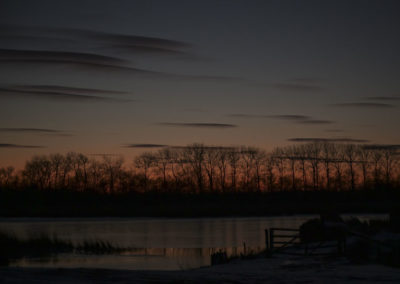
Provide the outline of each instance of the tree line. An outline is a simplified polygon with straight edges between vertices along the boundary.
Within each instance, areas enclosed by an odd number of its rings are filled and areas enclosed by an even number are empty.
[[[12,167],[0,168],[0,187],[12,189],[31,188],[42,190],[53,190],[62,189],[78,191],[93,191],[101,193],[136,192],[179,192],[192,193],[215,192],[227,193],[248,192],[302,191],[315,190],[337,191],[363,189],[400,188],[400,158],[398,145],[370,145],[316,141],[316,142],[278,147],[269,152],[253,147],[222,147],[193,144],[183,147],[166,147],[155,151],[142,153],[131,162],[125,162],[123,157],[108,156],[92,157],[79,153],[55,154],[36,156],[27,161],[24,168],[18,172]]]

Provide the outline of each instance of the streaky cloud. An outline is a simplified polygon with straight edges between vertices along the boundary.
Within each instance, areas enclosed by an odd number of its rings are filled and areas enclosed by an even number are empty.
[[[376,96],[374,97],[367,97],[368,100],[379,101],[400,101],[400,96],[386,96],[378,97],[380,96]]]
[[[257,118],[269,118],[283,120],[292,121],[296,123],[305,124],[331,124],[335,121],[327,120],[313,119],[312,117],[304,115],[291,114],[275,115],[263,115],[245,114],[237,113],[235,114],[230,114],[226,115],[229,117],[236,118],[250,119]]]
[[[301,115],[270,115],[266,117],[280,119],[285,120],[302,121],[306,121],[310,119],[310,117],[309,116]]]
[[[166,48],[176,49],[177,48],[186,48],[192,45],[185,42],[163,38],[142,36],[134,35],[122,34],[106,32],[90,30],[80,29],[57,28],[55,29],[47,29],[47,31],[60,32],[74,37],[78,37],[110,43],[128,45],[149,46],[153,47]]]
[[[49,60],[50,61],[82,62],[84,62],[99,64],[105,64],[116,65],[128,63],[128,61],[119,58],[96,54],[90,53],[73,52],[59,51],[37,50],[30,50],[8,49],[0,49],[0,59],[7,61],[7,60],[38,61],[42,60],[45,61]]]
[[[45,146],[29,145],[12,144],[8,143],[0,143],[0,148],[26,148],[28,149],[33,148],[31,149],[36,148],[45,148]]]
[[[239,82],[245,80],[241,78],[225,76],[193,75],[182,74],[163,72],[119,65],[115,65],[96,63],[84,61],[72,61],[52,59],[0,59],[0,62],[13,64],[13,66],[17,64],[24,65],[28,64],[31,65],[47,67],[48,66],[62,66],[69,67],[80,70],[88,71],[111,72],[120,73],[130,75],[139,75],[150,76],[150,78],[157,78],[173,80],[203,81],[209,81],[225,83]]]
[[[268,116],[260,115],[245,114],[239,113],[236,113],[232,114],[228,114],[227,117],[238,118],[264,118]]]
[[[123,147],[128,148],[160,148],[169,147],[168,145],[160,144],[148,144],[144,143],[146,144],[131,144],[123,145]]]
[[[25,90],[42,91],[64,92],[78,94],[126,94],[126,92],[113,90],[99,89],[71,87],[67,86],[55,85],[14,85],[11,87]]]
[[[129,52],[135,54],[148,54],[155,55],[182,56],[191,57],[193,56],[189,53],[184,51],[173,49],[164,48],[151,46],[141,45],[130,45],[117,44],[109,46],[109,47],[116,50]]]
[[[229,117],[242,118],[270,118],[286,120],[306,120],[311,118],[309,116],[301,115],[285,115],[287,114],[279,115],[265,115],[249,114],[237,113],[233,113],[235,114],[230,114],[226,115]]]
[[[334,121],[328,120],[322,120],[314,119],[310,119],[308,120],[298,121],[298,123],[305,124],[330,124],[334,123]]]
[[[192,46],[188,43],[180,41],[156,37],[151,37],[135,35],[123,34],[108,32],[85,29],[55,27],[30,26],[14,25],[4,25],[0,25],[0,32],[6,35],[11,34],[49,36],[55,35],[58,36],[62,36],[71,38],[95,40],[112,43],[152,46],[157,47],[180,48],[184,48]]]
[[[83,70],[95,71],[120,72],[130,74],[158,75],[159,76],[174,76],[167,73],[160,72],[130,67],[118,65],[114,65],[97,63],[82,61],[71,61],[51,59],[47,60],[48,59],[0,59],[0,62],[6,63],[17,64],[30,64],[38,66],[65,66]]]
[[[194,56],[182,50],[191,46],[191,44],[181,41],[162,38],[105,32],[92,30],[67,28],[24,27],[20,26],[6,26],[2,25],[0,28],[0,38],[6,41],[14,41],[16,40],[30,42],[51,43],[89,43],[94,46],[103,46],[107,48],[120,51],[124,51],[135,54],[172,55],[184,56],[190,58]]]
[[[346,143],[367,143],[371,141],[364,139],[357,139],[342,137],[344,138],[291,138],[287,139],[287,141],[294,142],[336,142],[341,143],[339,142]]]
[[[75,94],[71,93],[51,91],[39,91],[10,88],[0,86],[0,97],[16,98],[20,97],[21,98],[37,98],[51,100],[59,101],[82,102],[131,102],[134,100],[130,100],[114,98],[104,97],[100,96]]]
[[[204,149],[215,150],[231,150],[238,149],[241,147],[229,146],[220,146],[206,145],[202,145],[198,147],[200,147]],[[198,146],[187,145],[185,146],[170,146],[167,148],[176,149],[190,149]]]
[[[234,124],[214,123],[178,123],[163,122],[158,124],[163,126],[178,127],[183,127],[202,128],[234,128],[239,126]]]
[[[75,135],[62,130],[51,129],[41,128],[26,128],[19,127],[21,128],[15,127],[10,127],[6,128],[0,128],[0,133],[9,133],[24,134],[29,133],[31,134],[46,135],[54,137],[70,137]]]
[[[377,109],[384,108],[393,108],[396,106],[392,104],[382,103],[364,102],[360,102],[358,103],[343,103],[333,104],[331,105],[336,107],[355,108],[379,108]]]
[[[51,134],[55,133],[63,133],[63,131],[59,130],[50,129],[36,128],[0,128],[0,132],[7,132],[26,133],[28,132],[33,133],[47,133]]]

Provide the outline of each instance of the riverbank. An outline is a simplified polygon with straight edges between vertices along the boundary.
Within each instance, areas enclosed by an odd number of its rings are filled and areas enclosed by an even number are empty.
[[[400,269],[373,264],[357,265],[344,258],[323,258],[299,256],[293,257],[277,255],[270,258],[262,258],[246,260],[236,260],[226,264],[184,271],[140,271],[118,270],[88,269],[47,269],[25,268],[0,268],[0,283],[6,283],[121,283],[211,283],[384,283],[400,283]]]

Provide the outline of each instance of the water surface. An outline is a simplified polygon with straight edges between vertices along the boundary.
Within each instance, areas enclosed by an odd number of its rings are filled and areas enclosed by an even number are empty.
[[[102,268],[140,270],[172,270],[187,269],[210,265],[210,254],[219,251],[226,251],[228,255],[237,255],[251,251],[258,252],[265,248],[265,229],[273,227],[296,228],[309,219],[319,217],[314,215],[298,215],[294,216],[239,218],[201,218],[185,219],[163,218],[70,218],[62,219],[22,218],[6,218],[0,219],[0,230],[13,233],[22,238],[43,234],[56,236],[61,239],[71,241],[77,245],[85,240],[96,240],[107,241],[118,247],[127,247],[134,248],[123,253],[107,255],[60,254],[55,257],[38,259],[26,259],[15,262],[11,266],[35,267]],[[356,215],[362,220],[387,218],[387,215]]]

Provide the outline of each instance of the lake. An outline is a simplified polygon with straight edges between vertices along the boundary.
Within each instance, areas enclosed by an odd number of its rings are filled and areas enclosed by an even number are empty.
[[[61,218],[54,219],[40,218],[0,218],[0,230],[12,233],[22,238],[44,234],[52,236],[56,235],[59,239],[71,241],[77,245],[85,240],[96,240],[107,241],[116,246],[134,248],[121,253],[104,255],[72,254],[60,254],[56,257],[20,260],[11,264],[11,266],[30,267],[98,268],[140,270],[178,270],[196,268],[211,265],[211,253],[222,251],[226,251],[228,255],[237,255],[248,251],[259,252],[265,248],[265,235],[264,230],[271,227],[297,228],[307,220],[318,217],[314,215],[298,215],[294,216],[239,218],[197,218],[187,219],[165,218]],[[363,220],[388,218],[388,215],[358,215],[353,215]],[[351,215],[344,215],[348,219]]]

